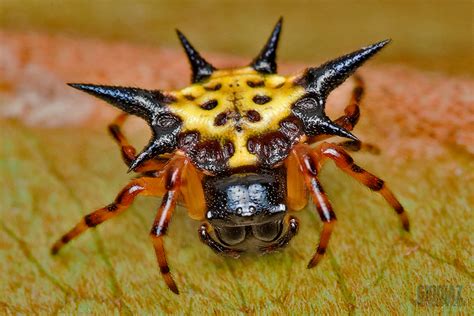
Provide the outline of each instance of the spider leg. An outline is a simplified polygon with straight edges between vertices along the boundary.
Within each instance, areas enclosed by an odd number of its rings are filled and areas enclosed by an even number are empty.
[[[130,144],[125,136],[122,131],[123,124],[129,115],[126,113],[122,113],[108,126],[108,130],[111,135],[116,141],[120,148],[123,160],[129,168],[132,163],[136,157],[136,149]],[[138,167],[136,168],[135,172],[146,172],[160,170],[162,169],[168,160],[164,158],[155,158],[155,159],[146,161]]]
[[[211,234],[212,230],[210,226],[206,223],[203,223],[198,230],[199,237],[201,241],[207,245],[218,254],[222,254],[228,256],[236,258],[238,258],[243,251],[242,250],[229,248],[215,241]]]
[[[167,285],[172,292],[179,294],[177,286],[170,272],[166,257],[164,246],[164,239],[173,213],[176,207],[182,181],[182,171],[187,163],[184,158],[179,158],[174,160],[173,160],[166,166],[165,177],[165,184],[166,192],[164,195],[150,232],[150,236],[153,244],[160,271]]]
[[[52,254],[55,254],[67,243],[78,236],[89,228],[94,227],[107,220],[121,213],[127,209],[138,195],[155,196],[163,196],[162,202],[150,233],[161,272],[168,287],[174,292],[178,294],[178,289],[170,273],[166,259],[163,244],[163,238],[166,233],[170,219],[175,208],[180,191],[181,177],[182,172],[187,163],[186,158],[179,156],[170,160],[158,177],[143,177],[135,179],[128,184],[117,196],[114,202],[85,216],[78,224],[54,244],[51,250]]]
[[[313,152],[318,156],[332,159],[339,168],[373,191],[380,193],[383,197],[392,207],[398,215],[402,223],[402,225],[405,231],[409,231],[409,219],[403,207],[394,195],[381,179],[363,169],[356,164],[354,162],[351,156],[342,148],[334,144],[324,142],[316,147]],[[318,160],[322,162],[322,158]]]
[[[360,102],[363,96],[365,90],[365,86],[363,81],[361,77],[357,75],[352,76],[354,77],[355,85],[352,91],[351,98],[348,105],[344,108],[344,115],[336,119],[334,122],[338,125],[344,128],[349,131],[352,131],[358,122],[360,117]],[[308,142],[310,144],[327,139],[334,136],[332,135],[321,134],[310,138]]]
[[[164,191],[163,184],[160,178],[151,178],[144,177],[135,179],[125,186],[117,196],[114,202],[87,215],[73,228],[59,239],[53,246],[51,250],[51,254],[56,254],[64,245],[80,235],[89,228],[94,227],[107,220],[121,213],[127,209],[138,195],[161,196]]]
[[[331,205],[326,194],[323,189],[317,177],[319,168],[318,161],[311,154],[311,148],[306,145],[296,145],[292,154],[295,154],[298,159],[300,169],[303,174],[306,185],[316,206],[316,208],[323,224],[321,235],[318,247],[312,258],[309,262],[307,267],[311,268],[317,265],[325,254],[334,225],[336,221],[336,216],[332,209]]]
[[[308,194],[304,180],[303,174],[301,173],[298,160],[296,156],[291,153],[285,161],[286,166],[287,176],[287,202],[288,206],[291,210],[296,211],[301,210],[305,208],[308,202]]]
[[[288,222],[288,228],[286,233],[274,243],[267,246],[261,248],[260,250],[264,253],[266,253],[274,251],[278,249],[286,246],[290,241],[297,233],[299,228],[299,222],[297,218],[292,216],[290,216]]]
[[[380,149],[375,145],[367,143],[363,143],[359,141],[349,140],[341,142],[335,144],[349,151],[356,152],[361,151],[366,152],[377,155],[380,154]]]
[[[362,98],[365,91],[365,86],[363,81],[361,77],[357,75],[354,75],[355,86],[354,86],[349,104],[346,107],[344,111],[345,113],[344,115],[335,120],[335,123],[348,130],[352,131],[359,120],[360,116],[360,103]]]

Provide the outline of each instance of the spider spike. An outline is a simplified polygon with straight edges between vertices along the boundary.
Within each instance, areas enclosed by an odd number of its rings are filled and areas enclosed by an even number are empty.
[[[321,123],[323,129],[325,134],[338,136],[351,139],[355,141],[359,141],[359,139],[354,135],[350,132],[344,128],[338,125],[332,121],[327,117],[325,117],[325,118]]]
[[[284,18],[280,17],[273,30],[269,38],[257,57],[253,60],[250,66],[260,73],[273,74],[277,72],[276,55],[278,44],[282,26],[283,19]]]
[[[153,137],[149,144],[136,156],[135,160],[131,163],[127,172],[129,173],[133,171],[144,162],[160,154],[161,153],[161,148],[157,141],[156,142],[155,137]]]
[[[184,35],[178,30],[176,30],[179,39],[184,49],[187,56],[192,69],[192,75],[191,79],[192,83],[196,83],[201,81],[207,78],[212,75],[212,74],[216,68],[206,61],[195,49]]]
[[[159,108],[163,106],[167,101],[165,95],[159,91],[153,91],[127,87],[110,86],[86,84],[68,83],[68,85],[72,87],[90,94],[101,99],[126,112],[143,118],[148,121],[150,121]]]
[[[129,171],[133,170],[146,160],[153,158],[155,156],[174,150],[177,145],[177,138],[181,125],[181,121],[176,117],[167,112],[167,105],[175,100],[171,95],[166,95],[157,90],[146,90],[135,88],[81,84],[68,84],[71,86],[82,91],[84,91],[105,101],[130,114],[139,116],[146,120],[151,128],[153,134],[150,142],[131,164]]]
[[[373,56],[389,43],[391,39],[387,39],[348,54],[342,56],[333,60],[329,61],[318,67],[311,68],[307,69],[301,78],[296,81],[305,87],[307,91],[315,93],[324,101],[331,91],[341,84],[359,67],[366,61]]]

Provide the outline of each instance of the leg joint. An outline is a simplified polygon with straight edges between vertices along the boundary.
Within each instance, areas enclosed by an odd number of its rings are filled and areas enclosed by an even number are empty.
[[[167,274],[171,271],[170,270],[168,265],[164,266],[160,266],[160,272],[163,274]]]
[[[121,140],[120,134],[121,136],[120,128],[119,126],[115,124],[110,124],[108,128],[110,133],[114,139],[120,142]]]
[[[114,212],[118,210],[118,208],[117,204],[113,203],[107,206],[107,211],[112,212]]]
[[[380,191],[384,186],[384,181],[381,179],[375,177],[374,176],[372,180],[367,183],[367,185],[371,190],[376,191]]]
[[[90,227],[94,227],[98,225],[99,223],[93,215],[94,214],[89,214],[84,217],[84,221],[87,226]]]
[[[154,224],[151,230],[150,234],[153,238],[156,237],[162,236],[166,235],[167,231],[167,225],[162,225],[156,224],[155,226]]]
[[[326,248],[324,247],[318,247],[317,252],[317,254],[322,255],[324,255],[326,252]]]

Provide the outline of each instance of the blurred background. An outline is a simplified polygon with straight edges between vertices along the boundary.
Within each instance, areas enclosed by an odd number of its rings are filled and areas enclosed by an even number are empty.
[[[469,0],[435,1],[371,1],[367,0],[321,1],[221,1],[203,0],[199,1],[101,0],[92,1],[78,0],[57,1],[47,0],[1,0],[0,5],[0,27],[5,30],[37,31],[117,41],[127,41],[153,46],[179,47],[174,30],[180,28],[199,50],[226,53],[252,58],[261,47],[279,16],[285,17],[283,38],[279,52],[280,60],[308,62],[324,60],[385,38],[393,38],[393,45],[377,58],[377,62],[387,62],[407,64],[418,68],[455,74],[473,74],[473,2]]]

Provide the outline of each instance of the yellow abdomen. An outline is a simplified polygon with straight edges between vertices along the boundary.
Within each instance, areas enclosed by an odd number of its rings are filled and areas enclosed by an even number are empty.
[[[304,94],[304,89],[294,84],[292,79],[277,75],[262,75],[249,67],[235,70],[220,70],[213,73],[209,80],[202,84],[194,84],[182,90],[172,92],[171,95],[177,100],[169,105],[170,112],[182,120],[181,135],[192,134],[199,137],[199,142],[208,144],[212,143],[215,148],[217,143],[225,149],[227,145],[226,167],[231,169],[259,164],[259,155],[252,148],[250,142],[265,135],[277,132],[281,129],[281,122],[291,116],[291,105]],[[192,157],[191,161],[195,161],[196,157]]]

